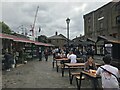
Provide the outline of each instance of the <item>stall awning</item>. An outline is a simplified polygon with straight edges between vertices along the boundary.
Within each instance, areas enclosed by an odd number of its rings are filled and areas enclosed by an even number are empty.
[[[45,44],[45,46],[53,46],[55,45],[49,44]]]
[[[101,40],[102,40],[113,43],[119,43],[120,45],[120,40],[119,40],[116,38],[109,36],[98,36],[97,42]]]
[[[13,41],[20,42],[30,43],[34,43],[34,41],[28,39],[20,38],[14,38]]]
[[[37,45],[45,46],[45,44],[40,42],[34,42],[36,46]]]
[[[53,46],[55,45],[49,44],[44,43],[31,40],[27,39],[28,38],[23,38],[11,35],[0,33],[0,38],[4,39],[2,38],[6,39],[10,39],[16,42],[21,42],[28,43],[32,43],[36,45],[47,46]]]
[[[120,40],[109,40],[109,42],[116,43],[120,44]]]
[[[35,42],[35,45],[47,46],[55,46],[51,44],[41,43],[43,42]]]
[[[9,39],[10,39],[17,42],[22,42],[31,43],[35,43],[33,41],[25,38],[21,38],[16,36],[5,34],[1,34],[0,32],[0,38]]]
[[[14,39],[9,35],[0,33],[0,38],[9,39]]]
[[[94,43],[97,41],[97,37],[92,37],[94,38],[87,38],[87,41],[90,41]]]

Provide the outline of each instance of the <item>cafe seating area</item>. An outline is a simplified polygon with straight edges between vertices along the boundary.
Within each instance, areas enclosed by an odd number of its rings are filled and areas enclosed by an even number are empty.
[[[67,74],[64,73],[68,73],[68,79],[69,77],[68,84],[69,82],[72,86],[74,78],[75,80],[74,84],[76,85],[77,89],[78,90],[80,90],[82,80],[86,80],[86,76],[87,77],[94,79],[101,78],[97,76],[96,75],[96,70],[86,71],[84,71],[84,68],[85,62],[84,62],[79,58],[76,59],[80,61],[76,63],[70,63],[70,60],[69,59],[64,57],[65,58],[54,58],[53,61],[52,66],[53,64],[53,69],[56,69],[56,72],[59,74],[58,72],[60,72],[62,77],[63,77]],[[98,67],[97,68],[102,65],[98,63],[96,63],[94,64]]]

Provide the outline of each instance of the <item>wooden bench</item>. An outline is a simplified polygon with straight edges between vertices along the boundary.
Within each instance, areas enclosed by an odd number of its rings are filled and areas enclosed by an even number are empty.
[[[80,75],[75,76],[76,79],[79,80],[80,80]],[[82,80],[86,79],[84,78],[86,77],[82,76]]]
[[[73,78],[74,76],[77,80],[77,82],[80,78],[80,72],[72,72],[70,76],[70,84],[72,84]],[[82,81],[83,80],[86,78],[82,77]]]
[[[76,80],[77,88],[79,88],[79,87],[80,75],[76,75],[78,76],[75,76]],[[81,80],[84,80],[85,78],[86,77],[82,76]]]
[[[75,69],[77,68],[78,70],[78,67],[68,67],[63,65],[65,64],[59,64],[61,63],[57,64],[57,68],[56,66],[57,70],[57,73],[59,68],[64,69],[62,68],[66,69],[70,69],[68,68]]]
[[[64,68],[64,64],[57,64],[57,68],[56,66],[57,70],[57,73],[59,68],[64,69],[62,68],[67,69],[69,68],[65,66]]]

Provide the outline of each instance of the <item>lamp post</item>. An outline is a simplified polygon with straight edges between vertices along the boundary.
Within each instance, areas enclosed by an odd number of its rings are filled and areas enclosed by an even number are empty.
[[[68,18],[66,19],[67,27],[67,39],[68,49],[69,47],[69,27],[70,19]]]

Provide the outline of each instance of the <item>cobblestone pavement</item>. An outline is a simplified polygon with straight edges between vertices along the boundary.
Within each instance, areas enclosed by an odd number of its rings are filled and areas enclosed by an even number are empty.
[[[68,73],[66,70],[65,75],[63,78],[61,75],[60,69],[59,72],[56,72],[56,68],[52,68],[52,57],[50,56],[48,61],[46,62],[44,59],[44,57],[42,61],[35,60],[31,61],[30,61],[26,64],[13,69],[9,72],[3,71],[2,74],[2,88],[76,88],[76,82],[74,78],[73,83],[71,86],[69,83]],[[91,86],[89,80],[84,80],[82,81],[82,85],[83,89],[85,87],[86,89],[86,87],[90,88]]]

